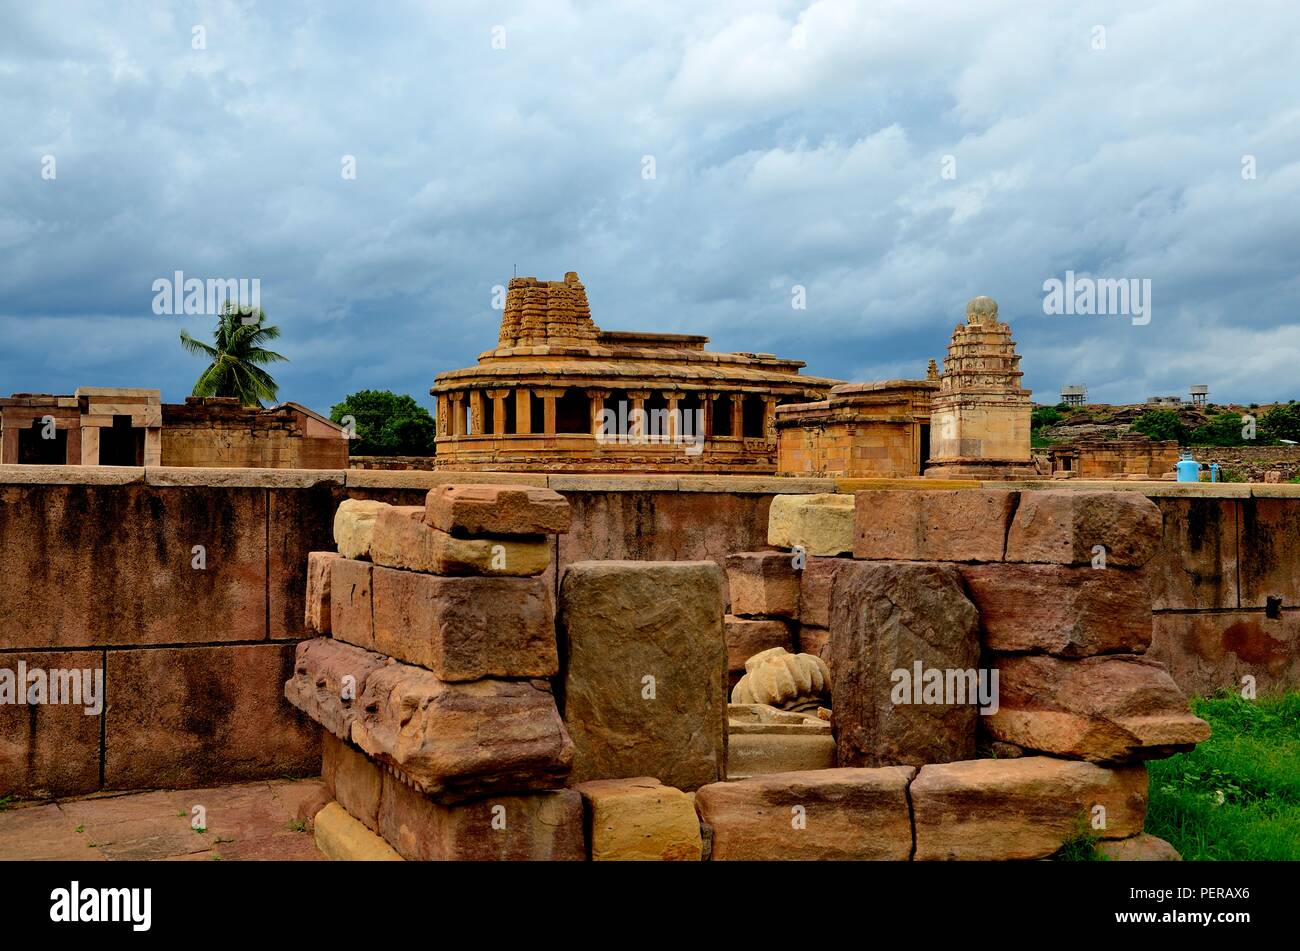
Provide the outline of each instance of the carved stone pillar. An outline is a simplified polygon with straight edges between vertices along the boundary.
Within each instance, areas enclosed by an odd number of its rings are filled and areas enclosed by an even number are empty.
[[[763,396],[764,404],[763,435],[766,440],[773,443],[776,439],[775,422],[775,412],[778,401],[778,398],[774,396]]]
[[[743,403],[745,398],[744,394],[730,394],[731,405],[730,409],[731,417],[731,426],[732,436],[738,438],[744,436],[743,425]]]
[[[493,400],[493,435],[501,435],[506,433],[505,399],[510,393],[510,389],[495,389],[485,391],[487,396]]]
[[[559,397],[563,395],[563,389],[535,389],[533,392],[544,401],[544,434],[553,435],[557,432],[556,402]]]
[[[516,408],[516,431],[521,434],[530,434],[532,430],[531,396],[532,390],[526,387],[520,387],[515,390]]]
[[[449,402],[451,418],[450,435],[457,437],[465,435],[465,412],[464,408],[465,392],[451,392],[447,396]]]
[[[667,441],[676,442],[680,436],[681,428],[678,413],[678,406],[682,398],[682,393],[675,391],[665,391],[663,395],[667,403],[668,412],[666,432]]]
[[[585,391],[590,401],[591,423],[591,432],[599,438],[605,441],[610,441],[610,437],[617,437],[617,421],[613,427],[607,427],[602,437],[602,430],[604,403],[612,391],[605,389],[591,389]]]
[[[470,391],[469,401],[470,409],[470,425],[471,435],[477,436],[483,434],[483,416],[484,394],[482,390],[476,389]]]
[[[628,441],[637,442],[644,441],[647,434],[647,424],[644,407],[645,400],[650,396],[650,390],[628,390],[627,394],[631,403]]]

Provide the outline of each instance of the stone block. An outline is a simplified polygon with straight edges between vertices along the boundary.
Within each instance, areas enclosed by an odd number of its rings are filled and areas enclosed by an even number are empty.
[[[433,527],[449,533],[466,535],[531,535],[568,533],[570,525],[569,505],[565,498],[551,489],[517,485],[489,484],[453,484],[436,487],[429,492],[426,504],[426,522]]]
[[[1188,750],[1211,735],[1209,725],[1189,712],[1186,699],[1161,663],[1145,656],[1116,654],[1070,660],[1044,656],[999,657],[994,661],[999,672],[1000,707],[983,721],[990,736],[1040,753],[1095,762],[1114,762],[1161,757]]]
[[[722,571],[712,562],[582,562],[566,567],[561,581],[561,630],[565,643],[564,716],[575,742],[574,781],[650,776],[679,789],[691,790],[724,777],[726,753],[726,648],[723,632]]]
[[[916,765],[972,758],[976,747],[977,697],[951,695],[946,702],[916,702],[937,699],[923,691],[926,676],[941,676],[946,686],[949,671],[978,673],[980,654],[977,610],[965,595],[959,571],[951,565],[856,561],[838,570],[835,579],[830,634],[832,692],[839,761],[842,766]],[[922,684],[914,683],[918,664],[922,672]],[[969,683],[954,675],[954,685]]]
[[[10,795],[20,798],[51,798],[90,792],[100,787],[101,721],[105,708],[104,652],[100,651],[0,654],[0,798]],[[41,702],[29,705],[25,701],[29,696]],[[31,694],[35,684],[39,684],[39,693]],[[56,694],[63,703],[51,703]]]
[[[329,635],[331,628],[331,563],[341,557],[335,552],[311,552],[308,556],[305,625],[309,631],[322,635]]]
[[[1128,838],[1117,840],[1104,840],[1097,843],[1095,847],[1097,853],[1108,861],[1182,861],[1181,855],[1168,841],[1144,832]]]
[[[831,595],[836,569],[850,562],[844,558],[809,557],[800,575],[799,619],[802,624],[822,628],[829,628]]]
[[[789,627],[784,620],[764,620],[740,618],[727,614],[724,625],[724,633],[727,649],[727,661],[730,690],[745,672],[745,662],[751,657],[769,648],[780,647],[793,651],[793,643]]]
[[[1116,568],[1098,569],[1057,565],[1016,564],[961,565],[968,595],[979,611],[985,649],[1013,653],[1045,652],[1065,658],[1116,652],[1144,652],[1150,644],[1152,628],[1151,594],[1146,572]]]
[[[853,556],[858,559],[877,560],[950,561],[1000,561],[1003,557],[1007,531],[1019,494],[1014,491],[995,489],[929,491],[907,490],[864,490],[855,494],[854,539]]]
[[[1291,608],[1300,607],[1300,499],[1293,497],[1255,498],[1241,501],[1239,548],[1240,607],[1266,607],[1270,598],[1278,599],[1282,605]]]
[[[1245,676],[1251,676],[1259,693],[1269,693],[1300,689],[1300,612],[1287,610],[1272,619],[1263,611],[1234,611],[1217,613],[1161,613],[1156,615],[1152,643],[1147,656],[1164,664],[1173,680],[1188,695],[1211,695],[1220,690],[1240,691]]]
[[[268,524],[264,527],[267,556],[267,577],[266,606],[269,638],[299,640],[329,632],[316,630],[306,623],[304,606],[307,602],[309,558],[312,552],[328,552],[337,554],[332,531],[332,516],[347,491],[334,480],[298,487],[270,487],[265,490]],[[321,619],[327,630],[331,620],[327,607]],[[281,472],[293,470],[242,470],[246,472]]]
[[[1103,553],[1106,567],[1142,567],[1154,554],[1162,538],[1162,516],[1156,505],[1139,493],[1128,491],[1096,491],[1051,490],[1023,492],[1006,541],[1006,560],[1010,562],[1050,563],[1072,565],[1091,565]]]
[[[1087,763],[1036,756],[1013,759],[984,759],[923,766],[909,788],[916,826],[915,860],[1026,860],[1050,857],[1068,841],[1084,833],[1108,839],[1126,838],[1142,831],[1147,805],[1147,771],[1140,765],[1111,769]]]
[[[380,512],[388,508],[388,503],[371,500],[348,499],[341,502],[335,514],[333,525],[334,539],[340,554],[345,558],[356,559],[369,557],[375,522]]]
[[[802,547],[807,555],[830,556],[850,553],[853,549],[853,536],[854,502],[852,496],[830,493],[808,495],[775,495],[769,510],[768,544],[782,548]]]
[[[319,730],[278,696],[294,668],[294,644],[267,644],[184,648],[134,649],[107,652],[106,681],[111,686],[104,730],[104,787],[109,789],[178,788],[289,775],[317,775],[320,764]]]
[[[793,568],[791,554],[784,552],[765,552],[738,553],[728,556],[725,563],[730,592],[732,613],[744,617],[775,617],[796,618],[799,612],[800,574]]]
[[[576,787],[583,799],[590,836],[590,856],[593,861],[698,861],[702,858],[702,842],[699,823],[692,798],[682,791],[662,784],[651,776],[636,778],[592,781]]]
[[[520,795],[497,795],[451,806],[439,803],[386,772],[380,820],[382,834],[405,859],[415,861],[580,861],[586,858],[582,797],[573,789],[564,789]]]
[[[329,638],[320,638],[297,644],[292,676],[283,686],[284,695],[288,701],[329,732],[342,739],[350,738],[352,722],[359,710],[359,701],[369,676],[375,671],[393,662],[388,657]]]
[[[1154,609],[1223,609],[1238,607],[1238,558],[1237,531],[1240,503],[1234,499],[1200,498],[1162,498],[1154,500],[1162,514],[1163,526],[1162,540],[1147,567],[1152,587]]]
[[[430,669],[442,681],[470,681],[488,677],[513,678],[550,677],[558,671],[554,616],[549,588],[542,578],[442,577],[376,566],[373,575],[375,649],[400,661]]]
[[[332,802],[317,814],[314,821],[314,836],[317,847],[330,859],[336,861],[402,861],[401,856],[379,836],[349,814],[336,802]]]
[[[573,762],[573,745],[545,681],[519,682],[481,680],[470,683],[444,683],[426,669],[393,662],[369,675],[360,702],[361,712],[352,724],[352,741],[373,758],[400,770],[416,787],[446,803],[477,797],[563,786]]]
[[[729,704],[729,726],[727,776],[730,781],[755,775],[834,768],[836,764],[836,750],[830,722],[813,714],[782,710],[763,704]]]
[[[351,815],[373,831],[379,832],[379,814],[384,770],[349,743],[339,739],[327,731],[322,732],[322,779],[331,796]]]
[[[512,536],[461,538],[424,524],[425,508],[418,506],[393,506],[379,514],[375,522],[371,546],[371,560],[377,565],[448,576],[477,575],[497,575],[523,577],[541,574],[549,566],[551,541],[544,536]]]
[[[696,805],[706,836],[712,840],[712,861],[873,860],[908,860],[912,849],[912,832],[907,787],[916,771],[911,767],[892,766],[872,769],[842,768],[758,776],[739,781],[706,785],[696,793]]]
[[[331,582],[330,589],[331,633],[334,638],[372,651],[375,647],[372,595],[373,567],[370,562],[339,557],[330,564]]]

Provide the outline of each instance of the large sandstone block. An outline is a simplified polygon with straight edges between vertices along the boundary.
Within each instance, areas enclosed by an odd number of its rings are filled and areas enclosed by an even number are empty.
[[[1266,607],[1269,598],[1277,598],[1287,607],[1300,606],[1300,497],[1280,498],[1250,498],[1241,501],[1239,577],[1241,607]]]
[[[1106,567],[1142,567],[1152,557],[1161,541],[1162,525],[1160,510],[1149,499],[1136,492],[1050,490],[1023,492],[1006,541],[1006,560],[1012,562],[1031,562],[1073,565],[1091,565],[1103,554]]]
[[[651,777],[638,777],[629,779],[599,780],[581,784],[577,788],[584,801],[587,826],[590,830],[590,856],[593,861],[699,861],[702,855],[702,842],[698,816],[690,796]]]
[[[379,831],[403,858],[412,861],[580,861],[586,859],[582,797],[576,790],[564,789],[519,795],[494,795],[471,802],[449,805],[437,802],[390,774],[385,772]]]
[[[850,553],[853,548],[854,499],[850,495],[829,493],[807,495],[774,495],[769,512],[767,544],[782,548],[802,547],[807,555],[830,556]]]
[[[297,646],[292,676],[284,685],[284,695],[289,702],[337,737],[344,739],[350,738],[352,722],[359,708],[359,701],[368,679],[376,670],[392,663],[391,658],[328,638],[319,638],[301,642]]]
[[[775,647],[793,650],[793,642],[790,630],[785,621],[749,619],[726,615],[724,623],[724,633],[727,649],[728,685],[731,689],[745,672],[745,662],[751,657],[765,650]]]
[[[926,676],[940,676],[945,685],[952,670],[954,686],[968,683],[955,672],[977,672],[980,654],[977,611],[964,592],[959,571],[951,565],[864,561],[850,563],[836,572],[831,617],[830,665],[832,677],[832,699],[840,765],[849,766],[915,765],[973,758],[976,743],[977,697],[951,695],[938,698],[923,691]],[[918,664],[923,680],[915,684]],[[913,491],[899,494],[924,495],[929,493]]]
[[[1189,712],[1186,699],[1161,663],[1141,655],[1108,655],[1072,660],[1043,656],[998,657],[995,662],[1000,674],[1000,708],[983,722],[992,738],[1051,755],[1102,762],[1155,758],[1190,749],[1210,735],[1210,726]]]
[[[1018,860],[1046,858],[1058,851],[1065,842],[1082,834],[1091,834],[1106,839],[1126,838],[1142,831],[1147,803],[1147,772],[1141,765],[1110,769],[1087,763],[1034,756],[1015,759],[984,759],[923,766],[909,788],[915,818],[916,860]]]
[[[384,772],[381,768],[349,743],[339,739],[325,730],[322,736],[322,780],[331,798],[336,801],[352,816],[374,831],[379,831],[379,813]]]
[[[568,533],[570,525],[569,503],[561,495],[549,489],[518,485],[480,484],[450,484],[434,488],[429,492],[426,503],[426,522],[433,527],[449,533],[472,535],[531,535]]]
[[[712,844],[711,860],[908,860],[912,849],[912,833],[907,788],[916,771],[912,767],[892,766],[872,769],[842,768],[755,776],[739,781],[706,785],[696,793],[696,808]]]
[[[1001,561],[1008,528],[1019,494],[1008,489],[929,491],[911,490],[865,490],[856,492],[854,557],[858,559],[933,561]]]
[[[105,679],[110,693],[104,728],[104,789],[191,787],[291,775],[316,775],[320,764],[319,729],[277,696],[294,668],[294,644],[279,643],[212,647],[133,649],[107,652]]]
[[[1263,611],[1232,611],[1217,613],[1161,613],[1156,615],[1152,642],[1147,655],[1165,664],[1172,679],[1186,694],[1211,695],[1222,689],[1240,691],[1245,677],[1252,677],[1259,693],[1300,689],[1300,612],[1284,611],[1272,619]]]
[[[561,629],[565,644],[564,715],[575,744],[574,781],[650,776],[679,789],[691,790],[724,777],[726,753],[726,648],[723,633],[722,572],[714,562],[582,562],[567,566],[561,582]]]
[[[317,848],[333,861],[402,861],[401,856],[379,836],[351,815],[336,802],[331,802],[314,817],[314,835]]]
[[[12,794],[17,798],[43,798],[69,796],[94,791],[100,786],[101,721],[106,709],[104,655],[101,651],[0,654],[0,799]],[[50,703],[49,686],[53,678],[60,697],[81,702]],[[36,682],[43,684],[42,693],[31,694]],[[40,703],[26,704],[26,698],[39,699]]]
[[[831,594],[836,571],[841,566],[848,563],[847,559],[822,557],[812,557],[807,559],[805,566],[800,574],[799,619],[801,624],[815,627],[828,628],[830,621]]]
[[[368,562],[339,557],[330,563],[330,590],[331,634],[336,639],[369,650],[375,648],[372,597],[372,582],[373,566]]]
[[[331,627],[331,592],[332,562],[340,558],[337,552],[311,552],[308,556],[305,619],[306,629],[317,634],[329,635]]]
[[[987,650],[1020,653],[1045,652],[1065,658],[1117,652],[1144,652],[1150,644],[1152,631],[1151,595],[1146,573],[1118,568],[1099,570],[1087,566],[1004,564],[964,565],[960,568],[969,596],[978,610]]]
[[[425,509],[419,506],[393,506],[379,514],[374,525],[370,557],[374,564],[440,575],[496,575],[524,577],[542,574],[549,564],[551,543],[545,536],[459,538],[424,523]]]
[[[549,588],[543,578],[442,577],[376,566],[373,581],[375,649],[405,663],[426,667],[444,681],[469,681],[489,677],[513,678],[550,677],[558,671],[554,616]]]
[[[728,556],[725,563],[730,593],[732,613],[743,617],[775,617],[796,618],[799,612],[800,574],[792,567],[792,557],[788,552],[745,552]]]
[[[1146,568],[1152,583],[1153,609],[1224,609],[1238,607],[1238,525],[1241,500],[1231,499],[1182,497],[1162,497],[1154,500],[1163,515],[1163,540]]]
[[[372,757],[397,768],[422,791],[448,802],[480,796],[562,786],[573,764],[573,746],[545,681],[519,682],[481,680],[470,683],[444,683],[426,669],[393,662],[368,676],[361,699],[361,712],[352,723],[351,740]]]
[[[347,499],[341,502],[335,514],[333,525],[334,537],[339,553],[345,558],[357,559],[369,557],[375,521],[379,513],[390,507],[388,503],[370,500]]]

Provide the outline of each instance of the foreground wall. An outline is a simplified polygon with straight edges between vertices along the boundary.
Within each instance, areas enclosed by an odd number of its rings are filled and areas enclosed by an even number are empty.
[[[319,770],[319,751],[313,730],[282,698],[281,687],[292,671],[294,645],[302,638],[307,552],[332,548],[332,516],[342,498],[373,498],[397,504],[421,504],[429,487],[447,482],[494,481],[550,485],[572,505],[574,531],[557,539],[553,566],[588,560],[711,560],[722,564],[729,554],[766,548],[768,512],[773,495],[831,492],[878,486],[942,489],[979,484],[735,477],[602,477],[406,472],[2,466],[0,475],[0,670],[74,668],[102,672],[108,701],[102,715],[87,716],[76,705],[0,705],[0,796],[67,795],[105,789],[195,785]],[[1139,491],[1153,498],[1164,516],[1162,547],[1149,565],[1156,619],[1151,655],[1164,662],[1185,692],[1202,694],[1254,676],[1261,690],[1300,686],[1300,487],[1106,482],[1093,487]]]

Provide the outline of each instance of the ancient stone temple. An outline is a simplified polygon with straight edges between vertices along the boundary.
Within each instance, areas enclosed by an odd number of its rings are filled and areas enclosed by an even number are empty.
[[[930,464],[924,475],[941,478],[1033,478],[1036,473],[1031,454],[1031,410],[1030,391],[1020,387],[1022,373],[1009,326],[998,320],[997,302],[981,295],[967,303],[967,322],[954,328],[938,389],[930,402]]]
[[[497,348],[480,355],[476,366],[438,374],[431,391],[437,398],[436,468],[460,470],[614,472],[775,473],[777,465],[776,407],[824,399],[837,381],[799,375],[804,363],[763,353],[721,353],[704,350],[708,337],[676,334],[602,331],[592,320],[586,292],[576,273],[569,272],[561,282],[519,277],[510,280]]]

